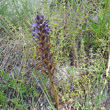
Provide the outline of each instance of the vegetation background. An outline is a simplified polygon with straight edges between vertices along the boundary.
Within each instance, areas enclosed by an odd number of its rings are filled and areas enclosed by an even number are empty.
[[[110,0],[46,0],[10,0],[0,0],[0,110],[5,110],[55,110],[55,104],[51,90],[48,76],[46,74],[42,74],[40,70],[36,71],[35,68],[39,61],[36,58],[35,42],[32,37],[32,29],[30,28],[31,22],[35,22],[35,17],[38,11],[44,15],[45,19],[49,19],[49,25],[52,30],[50,34],[51,38],[50,42],[53,46],[50,51],[54,54],[54,61],[56,65],[56,70],[53,76],[54,81],[59,99],[59,110],[110,110],[110,75],[109,71],[110,59],[110,7],[109,9]]]

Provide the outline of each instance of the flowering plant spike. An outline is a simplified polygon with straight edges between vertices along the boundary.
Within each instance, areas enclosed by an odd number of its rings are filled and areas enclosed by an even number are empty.
[[[58,101],[56,92],[53,82],[53,75],[55,68],[55,66],[52,58],[53,54],[50,51],[50,50],[52,46],[50,43],[50,39],[51,37],[49,35],[49,31],[52,31],[48,25],[49,21],[50,20],[44,20],[44,16],[38,12],[36,17],[35,18],[36,23],[31,23],[31,25],[33,33],[33,38],[36,42],[36,55],[37,59],[40,58],[40,62],[38,66],[41,70],[41,72],[43,72],[47,74],[48,75],[49,75],[51,85],[52,89],[56,104],[57,110],[58,108]]]

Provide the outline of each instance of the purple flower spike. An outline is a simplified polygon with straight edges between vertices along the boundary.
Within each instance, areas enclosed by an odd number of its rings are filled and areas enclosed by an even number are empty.
[[[45,36],[45,39],[48,35],[49,37],[49,31],[52,31],[48,25],[49,21],[50,20],[45,20],[44,22],[44,16],[39,13],[38,13],[36,17],[35,16],[36,24],[32,23],[31,22],[31,27],[33,27],[32,32],[33,30],[33,33],[34,39],[42,37],[41,36],[41,35]],[[35,37],[36,35],[40,37]],[[44,37],[43,38],[44,40]]]

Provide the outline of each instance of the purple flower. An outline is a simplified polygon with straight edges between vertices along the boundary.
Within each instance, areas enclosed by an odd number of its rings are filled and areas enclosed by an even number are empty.
[[[33,29],[33,33],[38,33],[38,30],[35,26]]]
[[[49,28],[51,27],[45,27],[45,29],[48,33],[48,31],[53,31]]]
[[[43,23],[44,19],[44,16],[39,13],[38,13],[36,17],[35,16],[36,23]]]
[[[46,20],[44,23],[44,25],[48,24],[49,22],[49,20]]]
[[[38,12],[36,18],[35,16],[36,24],[32,23],[31,22],[31,26],[33,29],[32,28],[33,34],[33,39],[39,38],[38,39],[41,37],[44,37],[41,39],[45,39],[43,38],[48,39],[47,35],[48,37],[49,35],[49,31],[52,31],[48,25],[49,21],[50,20],[45,20],[44,22],[44,16],[39,13]],[[46,41],[47,41],[47,40],[46,39]]]
[[[37,25],[31,22],[31,26],[29,27],[36,27]]]

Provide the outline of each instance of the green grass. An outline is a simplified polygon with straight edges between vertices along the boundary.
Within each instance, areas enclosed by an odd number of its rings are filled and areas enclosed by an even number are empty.
[[[101,110],[104,106],[103,102],[110,97],[108,91],[110,91],[108,87],[110,79],[110,73],[106,74],[106,70],[108,62],[108,57],[110,54],[109,50],[110,22],[110,10],[109,6],[110,2],[109,0],[94,1],[90,1],[82,0],[84,1],[76,0],[69,0],[66,5],[65,0],[61,0],[62,3],[58,4],[58,0],[53,1],[52,4],[48,5],[48,1],[42,0],[37,3],[35,0],[31,0],[32,2],[28,0],[0,0],[0,37],[2,37],[2,30],[4,30],[3,34],[7,38],[0,38],[0,46],[4,49],[0,51],[1,64],[6,55],[12,56],[10,51],[4,55],[4,51],[10,47],[10,43],[14,45],[19,44],[20,48],[22,54],[20,66],[22,68],[19,72],[16,68],[10,70],[7,66],[9,62],[5,64],[4,68],[1,68],[0,73],[0,110],[26,110],[30,109],[34,110],[36,103],[40,97],[41,94],[43,94],[48,104],[52,110],[55,110],[54,103],[52,96],[48,90],[46,83],[49,77],[45,75],[38,75],[40,71],[35,72],[35,65],[37,65],[35,47],[34,48],[35,43],[32,38],[32,32],[30,27],[30,23],[33,22],[37,12],[38,11],[45,15],[45,19],[49,19],[49,24],[52,30],[51,36],[52,38],[50,42],[54,47],[50,50],[54,55],[54,61],[56,65],[60,65],[59,68],[69,66],[66,73],[70,76],[66,80],[62,80],[58,82],[54,82],[56,86],[60,104],[65,108],[69,110],[68,106],[71,105],[70,110],[74,109],[77,110]],[[26,62],[32,62],[34,66],[30,67],[28,65]],[[17,58],[16,54],[19,48],[16,48],[13,53],[15,53],[15,58]],[[3,44],[6,39],[8,41],[4,45],[5,48],[3,48]],[[107,103],[105,107],[110,107]],[[73,68],[77,69],[75,72]],[[28,77],[29,73],[31,75]]]

